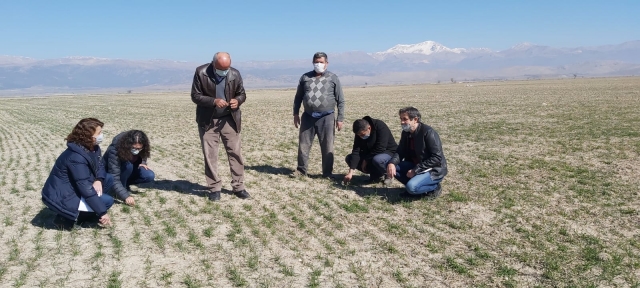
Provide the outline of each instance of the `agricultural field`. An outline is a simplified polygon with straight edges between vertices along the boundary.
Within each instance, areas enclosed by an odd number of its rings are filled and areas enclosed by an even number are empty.
[[[353,121],[366,115],[386,121],[399,141],[398,108],[415,105],[422,113],[424,121],[439,131],[450,172],[443,182],[443,195],[438,198],[403,199],[397,195],[404,190],[398,182],[388,189],[379,184],[363,184],[368,176],[358,174],[350,185],[314,176],[321,174],[319,144],[315,142],[311,155],[310,178],[289,178],[296,165],[297,133],[292,120],[293,90],[249,90],[243,110],[243,154],[246,165],[245,183],[253,199],[239,200],[230,193],[230,175],[224,149],[220,149],[220,170],[225,183],[221,202],[211,203],[205,196],[204,167],[195,118],[195,107],[188,93],[98,95],[0,99],[0,287],[510,287],[640,287],[640,78],[550,80],[380,87],[346,87],[346,127],[337,133],[334,173],[341,177],[348,170],[343,158],[351,151]],[[109,212],[115,225],[106,229],[86,228],[70,231],[56,230],[51,222],[54,215],[42,204],[40,191],[57,156],[65,149],[65,135],[83,117],[95,117],[105,122],[103,151],[121,130],[140,129],[148,133],[153,147],[149,164],[156,174],[156,183],[139,185],[134,208],[117,202]]]

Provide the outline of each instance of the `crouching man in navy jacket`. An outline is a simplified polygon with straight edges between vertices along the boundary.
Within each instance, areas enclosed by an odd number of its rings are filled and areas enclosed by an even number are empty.
[[[103,138],[102,129],[104,123],[94,118],[85,118],[80,121],[66,138],[68,148],[58,157],[42,190],[42,199],[45,205],[57,214],[53,222],[57,226],[64,229],[76,228],[78,223],[92,216],[97,216],[99,226],[107,226],[112,223],[106,211],[114,204],[114,199],[106,193],[113,187],[113,177],[105,172],[101,157],[101,153],[99,145]]]

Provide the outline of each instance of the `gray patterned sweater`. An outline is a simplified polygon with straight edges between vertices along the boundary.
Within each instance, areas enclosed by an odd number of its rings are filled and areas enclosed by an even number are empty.
[[[341,85],[337,75],[329,71],[325,71],[322,76],[316,77],[316,71],[311,71],[302,75],[299,82],[294,100],[293,114],[298,116],[301,105],[304,105],[305,112],[309,114],[313,112],[325,112],[334,110],[337,104],[337,121],[342,122],[344,119],[344,114],[345,100]]]

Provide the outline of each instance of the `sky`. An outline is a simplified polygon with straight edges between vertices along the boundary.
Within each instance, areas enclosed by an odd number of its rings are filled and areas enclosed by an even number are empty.
[[[449,1],[407,0],[379,1],[332,0],[314,1],[252,1],[192,1],[188,0],[174,1],[118,1],[58,1],[0,0],[0,55],[22,56],[43,59],[77,56],[130,59],[163,59],[206,63],[216,51],[229,51],[233,60],[250,61],[262,61],[310,58],[317,50],[332,53],[351,51],[379,52],[398,44],[411,44],[432,40],[451,48],[489,48],[493,50],[503,50],[522,42],[559,47],[595,46],[621,43],[640,39],[640,1],[540,0]]]

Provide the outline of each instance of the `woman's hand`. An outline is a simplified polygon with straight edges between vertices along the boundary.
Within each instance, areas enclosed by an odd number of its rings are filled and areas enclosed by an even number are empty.
[[[130,206],[135,206],[135,201],[133,197],[131,196],[130,196],[125,199],[125,203]]]
[[[111,224],[111,222],[110,218],[108,214],[104,214],[99,220],[99,224],[104,227],[110,226]]]
[[[100,180],[97,180],[93,183],[93,187],[96,191],[98,196],[100,197],[101,196],[103,192],[102,187],[102,182]]]

